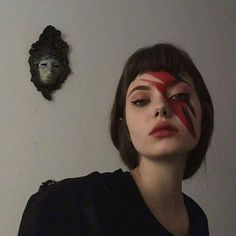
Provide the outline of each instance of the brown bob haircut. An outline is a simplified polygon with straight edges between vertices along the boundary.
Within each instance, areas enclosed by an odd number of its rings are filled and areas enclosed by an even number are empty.
[[[183,179],[186,179],[192,176],[199,168],[205,158],[206,153],[210,143],[213,131],[214,123],[214,113],[212,101],[208,90],[200,73],[187,53],[183,50],[169,43],[164,43],[140,49],[129,57],[125,65],[118,84],[112,109],[110,119],[110,134],[113,143],[118,150],[123,161],[131,171],[139,165],[139,155],[131,141],[128,130],[125,117],[125,106],[127,90],[131,82],[134,81],[137,76],[149,71],[166,71],[175,75],[184,74],[188,74],[193,81],[201,105],[202,111],[201,136],[197,145],[189,154],[184,173]]]

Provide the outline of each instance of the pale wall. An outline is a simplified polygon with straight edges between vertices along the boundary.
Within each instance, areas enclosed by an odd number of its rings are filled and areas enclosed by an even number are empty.
[[[122,166],[108,136],[108,119],[116,85],[126,58],[137,48],[165,41],[173,42],[185,48],[193,58],[205,79],[213,98],[216,112],[216,127],[212,145],[207,160],[208,174],[202,169],[195,177],[184,184],[184,190],[201,204],[208,216],[211,235],[218,236],[226,235],[231,236],[236,235],[235,226],[235,169],[236,165],[235,156],[236,151],[235,138],[235,119],[236,113],[235,106],[236,30],[236,4],[234,0],[229,1],[181,0],[177,1],[137,0],[39,0],[0,0],[0,69],[1,73],[0,96],[0,137],[0,234],[6,236],[16,235],[24,207],[30,195],[36,191],[41,182],[51,178],[58,180],[68,177],[84,175],[94,170],[103,171],[111,171]],[[46,102],[30,81],[30,73],[27,61],[31,44],[37,40],[44,27],[50,24],[63,32],[63,38],[71,47],[69,58],[72,73],[61,89],[55,93],[55,102]]]

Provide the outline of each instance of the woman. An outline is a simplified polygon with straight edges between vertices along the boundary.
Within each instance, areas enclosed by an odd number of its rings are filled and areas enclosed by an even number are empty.
[[[170,44],[160,44],[138,50],[130,57],[126,63],[118,85],[111,115],[111,124],[110,128],[112,141],[118,150],[122,159],[131,172],[124,172],[120,169],[112,173],[102,173],[94,172],[87,176],[72,179],[68,179],[55,183],[42,186],[39,192],[31,197],[24,212],[18,236],[79,235],[126,235],[145,236],[150,235],[205,236],[209,235],[206,215],[196,202],[182,192],[182,180],[193,176],[200,166],[204,158],[211,139],[213,128],[213,105],[208,91],[201,75],[186,52]]]

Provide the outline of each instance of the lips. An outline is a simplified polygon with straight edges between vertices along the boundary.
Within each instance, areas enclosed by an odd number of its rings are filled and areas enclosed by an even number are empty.
[[[150,135],[158,138],[171,136],[175,135],[178,131],[178,129],[172,125],[168,123],[164,122],[166,123],[161,123],[157,125],[153,128],[149,134]]]

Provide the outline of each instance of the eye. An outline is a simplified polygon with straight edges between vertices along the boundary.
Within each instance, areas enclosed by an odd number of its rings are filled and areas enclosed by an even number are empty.
[[[170,99],[177,101],[189,101],[190,95],[189,93],[180,93],[176,94],[170,97]]]
[[[46,67],[47,65],[47,63],[41,63],[40,66],[42,67]]]
[[[147,105],[150,101],[150,99],[138,99],[131,102],[134,106],[140,107],[143,107]]]

